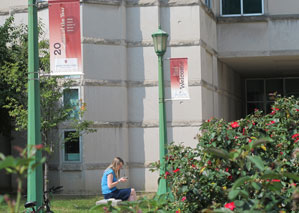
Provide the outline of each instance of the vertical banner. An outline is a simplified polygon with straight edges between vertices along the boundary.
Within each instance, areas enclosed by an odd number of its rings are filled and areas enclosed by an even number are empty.
[[[49,0],[49,24],[50,46],[50,67],[52,75],[75,75],[82,74],[81,42],[80,23],[80,0]]]
[[[190,99],[189,95],[188,86],[188,65],[187,63],[188,59],[186,58],[171,58],[170,61],[170,70],[171,90],[171,96],[172,100],[183,100]]]

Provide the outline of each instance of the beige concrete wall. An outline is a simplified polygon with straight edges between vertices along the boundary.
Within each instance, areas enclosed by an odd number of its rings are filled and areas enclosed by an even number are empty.
[[[255,56],[266,56],[284,54],[282,55],[292,54],[292,51],[298,51],[299,41],[296,36],[299,32],[298,27],[299,23],[299,19],[267,19],[257,22],[231,23],[222,23],[217,25],[218,50],[220,57],[228,57]]]
[[[81,90],[81,98],[88,104],[85,119],[93,120],[98,132],[82,137],[82,162],[68,163],[62,161],[63,150],[58,147],[52,160],[50,177],[52,185],[64,185],[64,194],[99,194],[100,186],[100,179],[104,170],[114,156],[120,156],[128,163],[124,172],[129,176],[129,182],[126,186],[131,186],[139,190],[153,191],[157,190],[157,184],[158,174],[149,172],[148,163],[159,160],[159,124],[158,101],[158,60],[153,48],[151,34],[157,30],[160,22],[163,30],[169,33],[168,47],[164,59],[165,85],[166,99],[170,98],[169,58],[188,57],[189,84],[190,100],[166,102],[168,142],[183,143],[189,146],[196,146],[195,137],[202,121],[213,116],[220,117],[230,120],[238,116],[238,82],[238,76],[235,72],[218,60],[218,47],[216,20],[212,13],[202,4],[198,1],[189,0],[183,1],[160,1],[160,8],[157,1],[127,1],[126,6],[123,2],[92,1],[95,3],[81,3],[82,43],[84,76],[78,80]],[[26,13],[17,13],[17,22],[27,22]],[[40,15],[47,25],[47,10],[40,10]],[[213,1],[213,10],[218,7]],[[0,15],[0,24],[4,17]]]
[[[265,8],[266,14],[273,15],[285,15],[294,14],[298,14],[299,6],[299,1],[295,0],[282,0],[284,1],[278,0],[264,0],[266,1]]]

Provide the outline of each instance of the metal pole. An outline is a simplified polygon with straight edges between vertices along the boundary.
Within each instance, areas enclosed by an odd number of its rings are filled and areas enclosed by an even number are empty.
[[[39,70],[38,53],[38,37],[37,14],[37,7],[36,0],[28,0],[28,132],[27,141],[28,147],[37,145],[41,143],[40,122],[40,88],[38,70]],[[37,201],[37,207],[42,205],[43,190],[42,177],[42,165],[38,165],[33,171],[28,171],[27,188],[27,196],[28,201]],[[33,164],[39,161],[42,158],[41,151],[37,151],[37,153],[35,156],[35,162],[31,163]]]
[[[166,118],[165,109],[164,82],[163,61],[163,55],[158,55],[159,71],[158,75],[159,87],[159,134],[160,154],[160,174],[162,178],[166,171],[165,160],[165,156],[167,153],[166,147],[167,143],[167,131]],[[167,185],[166,180],[167,179],[161,178],[159,182],[158,191],[158,195],[165,194],[167,191]]]

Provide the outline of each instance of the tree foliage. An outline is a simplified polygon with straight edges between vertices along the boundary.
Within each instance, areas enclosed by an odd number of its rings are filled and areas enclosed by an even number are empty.
[[[10,17],[6,21],[4,25],[0,27],[0,115],[4,114],[0,128],[0,132],[8,132],[13,128],[18,131],[23,131],[27,129],[28,111],[27,113],[28,103],[28,42],[27,25],[14,26],[14,17]],[[94,122],[84,120],[83,116],[86,109],[86,104],[78,102],[79,112],[80,116],[70,119],[69,114],[72,110],[72,106],[62,104],[63,88],[67,89],[76,83],[69,78],[54,76],[50,76],[49,49],[49,44],[47,40],[43,39],[43,35],[42,26],[39,26],[39,70],[40,92],[41,126],[42,144],[49,147],[52,152],[55,145],[59,145],[59,141],[57,141],[57,137],[52,137],[53,130],[55,131],[61,123],[66,122],[68,128],[75,129],[77,133],[71,136],[74,137],[96,131],[90,127]],[[47,169],[48,155],[45,164],[45,173],[44,177],[47,177]],[[7,125],[8,124],[13,124],[13,126]]]

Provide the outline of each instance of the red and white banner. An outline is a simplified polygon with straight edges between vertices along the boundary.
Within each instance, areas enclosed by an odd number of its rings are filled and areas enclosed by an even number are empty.
[[[187,63],[188,59],[186,58],[171,58],[170,61],[170,70],[171,90],[171,94],[172,100],[181,100],[190,99],[189,95],[188,86],[188,65]]]
[[[80,0],[49,0],[49,24],[50,46],[50,64],[51,74],[56,75],[75,75],[82,74],[81,42],[80,23]]]

